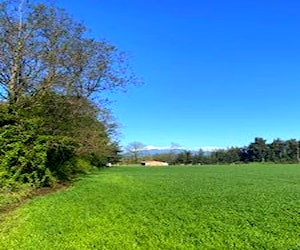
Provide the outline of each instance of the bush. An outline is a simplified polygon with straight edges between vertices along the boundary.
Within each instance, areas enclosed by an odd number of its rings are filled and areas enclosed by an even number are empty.
[[[67,137],[58,136],[40,135],[36,134],[36,127],[39,123],[35,120],[28,120],[21,125],[6,125],[0,128],[0,155],[1,159],[0,166],[0,176],[1,182],[0,187],[6,185],[15,185],[14,182],[27,183],[33,186],[51,186],[57,181],[69,179],[69,175],[73,174],[75,170],[70,162],[74,156],[76,145],[73,140]]]
[[[0,103],[0,188],[15,187],[24,184],[34,187],[45,186],[51,186],[60,181],[69,181],[77,174],[91,171],[91,165],[98,167],[105,166],[107,162],[112,162],[116,160],[119,153],[118,145],[110,143],[110,138],[107,129],[102,122],[97,119],[97,113],[95,108],[85,99],[79,99],[73,96],[64,96],[51,92],[34,98],[29,98],[25,97],[17,103],[13,104],[7,103]]]

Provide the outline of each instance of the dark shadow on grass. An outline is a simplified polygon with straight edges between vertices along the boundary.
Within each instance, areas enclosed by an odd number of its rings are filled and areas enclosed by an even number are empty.
[[[71,186],[73,182],[71,183],[63,183],[57,184],[53,187],[44,187],[35,189],[31,191],[27,194],[20,198],[18,200],[0,207],[0,223],[3,222],[4,218],[10,213],[14,211],[18,208],[25,204],[36,197],[42,196],[53,193],[65,191],[67,188]]]

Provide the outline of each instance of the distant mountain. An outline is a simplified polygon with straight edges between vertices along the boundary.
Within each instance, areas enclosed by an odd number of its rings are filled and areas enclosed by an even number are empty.
[[[172,153],[177,154],[182,152],[186,150],[183,149],[144,149],[140,151],[139,150],[140,155],[144,156],[148,156],[160,154],[165,154]]]
[[[138,150],[139,155],[142,156],[149,156],[161,154],[168,154],[170,153],[177,154],[181,153],[185,151],[189,151],[193,153],[197,153],[201,149],[205,155],[209,155],[214,151],[219,149],[221,148],[210,146],[208,146],[195,149],[188,149],[183,147],[179,148],[162,147],[150,146],[146,146],[142,149]],[[129,153],[125,151],[123,155],[127,155]]]
[[[142,149],[144,150],[140,150],[139,153],[142,156],[148,156],[162,154],[166,154],[170,153],[177,154],[181,153],[185,151],[192,151],[190,152],[195,153],[199,152],[199,148],[198,150],[178,149]],[[204,154],[206,155],[210,155],[215,149],[214,150],[202,149]]]

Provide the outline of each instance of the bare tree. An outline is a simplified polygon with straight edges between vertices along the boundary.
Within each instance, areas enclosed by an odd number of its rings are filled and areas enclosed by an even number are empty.
[[[134,162],[134,163],[138,163],[138,162],[140,155],[141,151],[145,148],[145,145],[143,143],[139,142],[135,142],[137,141],[133,142],[132,142],[127,145],[126,149],[127,153],[129,153],[132,158],[133,158]]]
[[[70,95],[91,98],[99,97],[99,93],[104,91],[124,88],[129,83],[135,80],[134,76],[128,71],[125,55],[116,48],[105,41],[98,41],[89,37],[85,26],[71,19],[69,15],[62,9],[40,3],[35,3],[28,0],[3,0],[0,4],[0,99],[9,101],[11,103],[16,103],[25,96],[35,96],[47,91],[52,91],[66,95]]]

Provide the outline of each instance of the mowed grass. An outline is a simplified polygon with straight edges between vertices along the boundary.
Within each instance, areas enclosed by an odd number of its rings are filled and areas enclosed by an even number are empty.
[[[106,169],[85,177],[66,191],[38,197],[7,216],[6,220],[0,224],[0,249],[300,249],[300,165],[245,165],[243,166],[210,166],[188,167],[122,167]]]

